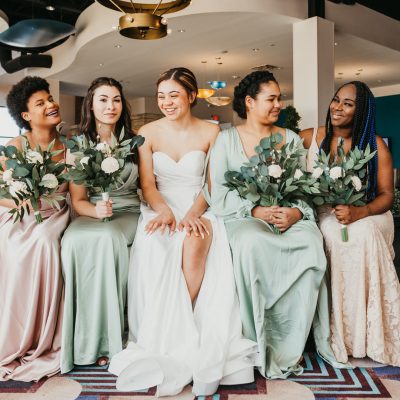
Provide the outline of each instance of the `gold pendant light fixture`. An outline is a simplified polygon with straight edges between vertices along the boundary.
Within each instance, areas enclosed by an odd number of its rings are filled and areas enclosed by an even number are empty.
[[[119,19],[119,31],[121,35],[130,38],[142,40],[150,40],[164,38],[167,34],[167,21],[164,15],[182,10],[190,4],[191,0],[177,0],[165,2],[159,0],[158,3],[138,3],[131,0],[95,0],[100,4],[110,9],[122,12],[124,14]]]

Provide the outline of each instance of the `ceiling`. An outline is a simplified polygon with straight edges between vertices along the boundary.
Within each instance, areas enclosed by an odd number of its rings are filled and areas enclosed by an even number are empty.
[[[80,12],[85,9],[77,24],[78,35],[52,51],[56,66],[50,71],[45,71],[46,78],[60,80],[63,93],[83,95],[90,81],[101,75],[113,77],[121,81],[129,97],[154,96],[154,83],[162,71],[175,66],[186,66],[194,71],[201,86],[208,80],[222,79],[227,81],[228,86],[221,95],[231,93],[239,78],[250,72],[251,68],[266,64],[278,66],[274,73],[280,83],[285,98],[292,99],[292,24],[307,17],[307,6],[300,18],[288,15],[282,15],[272,12],[251,12],[244,4],[242,10],[233,12],[217,10],[217,4],[210,6],[202,12],[190,13],[191,8],[207,0],[194,0],[185,11],[170,15],[168,25],[172,30],[172,34],[160,40],[146,41],[128,39],[120,35],[112,26],[117,24],[119,14],[97,4],[91,5],[92,0],[17,0],[1,0],[0,8],[14,21],[18,14],[30,19],[31,15],[45,17],[43,8],[50,3],[57,8],[52,16],[73,24]],[[372,87],[399,84],[400,51],[351,35],[343,29],[336,29],[335,36],[335,82],[337,86],[343,82],[356,79],[363,80]],[[12,84],[25,75],[26,71],[9,75],[3,74],[0,67],[0,84]],[[98,35],[83,40],[89,33],[90,26],[97,24]],[[243,0],[218,0],[219,4],[239,3],[243,4]],[[386,13],[389,1],[381,0],[370,3],[379,3]],[[392,11],[393,22],[398,24],[399,14]],[[353,6],[333,5],[347,11]],[[291,4],[305,3],[298,0],[284,0]],[[27,71],[37,74],[45,70]],[[205,69],[201,61],[207,61]],[[363,0],[357,3],[369,3]],[[78,49],[74,54],[73,48]],[[62,11],[57,9],[61,5]]]

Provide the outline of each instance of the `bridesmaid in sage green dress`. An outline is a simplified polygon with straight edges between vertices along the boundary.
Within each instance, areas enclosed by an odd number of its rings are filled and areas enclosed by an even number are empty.
[[[243,125],[223,131],[217,139],[210,157],[211,209],[215,214],[224,218],[232,253],[244,336],[258,342],[260,355],[260,372],[267,378],[285,378],[292,373],[299,374],[303,371],[300,361],[311,326],[314,319],[314,336],[319,354],[335,366],[341,366],[335,359],[329,344],[329,326],[328,295],[325,280],[326,261],[321,234],[315,222],[313,211],[305,202],[297,201],[290,207],[260,207],[240,197],[236,191],[229,191],[225,184],[224,174],[228,170],[238,170],[255,153],[254,148],[262,138],[278,132],[284,137],[282,144],[301,140],[294,132],[274,126],[282,106],[279,86],[271,73],[256,71],[245,77],[235,89],[234,109],[245,121]],[[274,234],[267,223],[274,224],[283,234]]]
[[[61,370],[64,374],[74,368],[74,364],[81,365],[93,364],[104,365],[108,363],[108,359],[122,350],[122,336],[124,329],[124,311],[126,298],[129,258],[129,247],[133,242],[139,215],[139,199],[137,193],[138,168],[133,159],[128,159],[123,170],[122,177],[124,184],[111,192],[109,201],[103,201],[99,192],[92,189],[88,191],[86,187],[70,183],[70,191],[72,204],[79,217],[74,220],[66,231],[62,241],[62,259],[65,284],[65,300],[62,336]],[[132,136],[130,110],[123,94],[121,85],[112,78],[97,78],[90,86],[82,107],[81,132],[93,141],[110,143],[113,134],[118,138],[122,128]],[[103,217],[112,217],[110,222],[102,222]]]

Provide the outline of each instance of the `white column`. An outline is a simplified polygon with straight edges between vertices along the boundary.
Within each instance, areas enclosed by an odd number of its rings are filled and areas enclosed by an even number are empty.
[[[293,24],[293,103],[301,117],[300,126],[302,129],[309,128],[325,124],[326,113],[331,99],[334,93],[334,23],[325,19],[318,17],[315,17]]]

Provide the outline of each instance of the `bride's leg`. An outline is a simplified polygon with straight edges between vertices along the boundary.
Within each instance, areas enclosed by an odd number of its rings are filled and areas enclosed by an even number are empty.
[[[210,234],[205,236],[203,240],[202,236],[197,237],[193,235],[185,238],[183,246],[182,265],[183,271],[192,303],[196,298],[199,292],[204,275],[206,261],[212,238],[212,227],[210,222],[208,219],[200,218]]]

